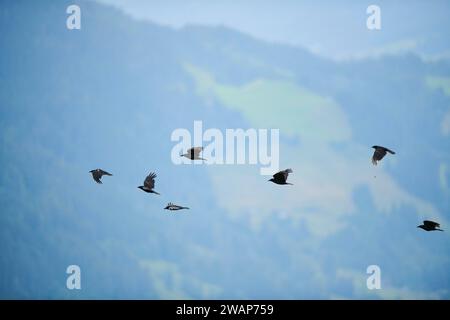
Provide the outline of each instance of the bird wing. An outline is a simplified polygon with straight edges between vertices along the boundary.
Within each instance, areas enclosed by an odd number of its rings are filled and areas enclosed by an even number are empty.
[[[201,151],[203,151],[203,147],[193,147],[189,149],[188,149],[187,153],[190,154],[192,154],[193,152],[194,157],[198,157]]]
[[[155,184],[155,182],[156,174],[152,172],[146,178],[144,182],[144,187],[145,187],[151,190],[152,189],[154,188]]]
[[[281,171],[272,176],[276,180],[281,180],[279,179],[286,181],[288,177],[288,174],[293,172],[292,169],[288,169]]]
[[[98,183],[102,183],[100,179],[102,175],[101,174],[98,170],[94,170],[93,172],[92,170],[92,176],[94,180]]]
[[[372,158],[372,162],[381,161],[386,154],[386,152],[385,148],[381,147],[376,147]]]
[[[105,175],[112,176],[112,174],[109,174],[111,173],[105,171],[101,169],[99,169],[100,176],[101,175]]]
[[[291,173],[293,172],[292,169],[287,169],[283,171],[282,171],[284,175],[285,179],[286,181],[290,172]]]
[[[285,175],[283,171],[281,171],[273,175],[273,178],[277,181],[281,180],[285,180],[286,179]]]
[[[392,154],[395,154],[395,152],[387,148],[383,148],[386,149],[384,150]]]
[[[424,221],[423,222],[423,223],[425,226],[433,228],[440,227],[440,224],[432,221],[426,220]]]

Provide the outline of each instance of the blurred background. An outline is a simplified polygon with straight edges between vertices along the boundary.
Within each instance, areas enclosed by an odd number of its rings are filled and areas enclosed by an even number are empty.
[[[130,0],[16,1],[0,0],[0,299],[450,299],[450,46],[450,4],[446,1],[320,1],[266,0],[226,1],[186,0],[156,1]],[[171,160],[171,132],[179,127],[193,131],[194,120],[202,120],[204,128],[280,128],[280,169],[293,168],[289,179],[295,186],[276,186],[259,174],[260,165],[174,165]],[[81,290],[66,289],[66,267],[75,263],[81,267]],[[81,30],[66,29],[66,8],[74,3],[81,8]],[[366,29],[366,8],[373,3],[381,8],[381,30]],[[381,290],[366,289],[366,268],[374,264],[381,268]],[[149,195],[137,189],[151,170],[157,172],[156,189],[162,196]],[[371,165],[372,145],[384,145],[398,153],[385,157],[377,167]],[[427,232],[416,228],[425,219],[437,220],[446,232]],[[96,185],[88,171],[99,167],[114,174]],[[163,209],[169,201],[192,209],[172,214]]]

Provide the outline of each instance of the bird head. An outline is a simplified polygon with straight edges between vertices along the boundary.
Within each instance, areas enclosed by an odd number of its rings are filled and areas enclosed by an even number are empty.
[[[96,170],[91,170],[88,172],[92,173]]]
[[[375,149],[379,147],[375,145],[376,146],[373,146],[371,147]]]

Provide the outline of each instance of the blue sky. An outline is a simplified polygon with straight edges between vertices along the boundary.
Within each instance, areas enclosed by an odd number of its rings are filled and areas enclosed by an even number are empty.
[[[324,0],[320,1],[274,0],[215,1],[201,0],[172,0],[168,1],[142,0],[96,0],[100,2],[117,6],[138,19],[146,19],[160,24],[178,28],[191,24],[208,25],[213,26],[224,25],[267,41],[305,47],[318,54],[337,59],[414,51],[420,53],[429,58],[450,57],[450,42],[446,30],[450,29],[450,20],[447,15],[450,10],[450,2],[443,0],[422,1],[418,0],[408,1],[355,1],[351,0],[339,1]],[[376,32],[367,30],[366,25],[366,8],[373,3],[381,8],[382,30]]]

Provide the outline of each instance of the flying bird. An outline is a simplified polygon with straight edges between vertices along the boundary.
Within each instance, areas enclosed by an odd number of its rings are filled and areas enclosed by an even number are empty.
[[[191,160],[202,160],[206,161],[207,160],[200,157],[200,152],[204,151],[203,150],[203,147],[193,147],[189,149],[188,149],[186,153],[179,156],[185,157]]]
[[[97,183],[102,184],[102,183],[101,179],[103,175],[111,176],[113,175],[101,169],[97,169],[89,171],[92,175],[93,178]]]
[[[395,152],[387,148],[380,146],[373,146],[371,147],[375,149],[373,156],[372,157],[372,163],[377,166],[377,162],[383,159],[383,158],[387,153],[388,152],[391,154],[395,154]]]
[[[139,186],[138,188],[148,193],[153,193],[159,195],[160,195],[159,193],[153,190],[155,185],[155,181],[156,175],[154,172],[151,172],[146,178],[144,181],[143,186]]]
[[[283,185],[292,185],[291,183],[287,183],[286,181],[288,177],[289,173],[293,173],[292,169],[288,169],[281,171],[273,175],[273,178],[267,181],[270,181],[276,184]]]
[[[176,210],[189,209],[188,207],[185,207],[173,204],[174,203],[169,202],[167,206],[164,209],[172,211]]]
[[[439,229],[440,225],[441,224],[431,221],[427,220],[423,220],[423,225],[416,226],[419,228],[421,228],[426,231],[445,231],[441,229]]]

